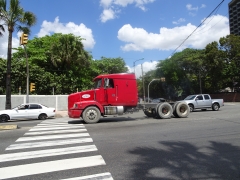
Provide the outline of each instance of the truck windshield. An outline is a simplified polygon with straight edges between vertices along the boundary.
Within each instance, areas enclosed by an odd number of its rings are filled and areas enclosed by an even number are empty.
[[[197,96],[195,95],[191,95],[187,97],[183,100],[192,100]]]
[[[101,87],[102,79],[96,79],[94,83],[94,89],[96,89],[100,87]]]

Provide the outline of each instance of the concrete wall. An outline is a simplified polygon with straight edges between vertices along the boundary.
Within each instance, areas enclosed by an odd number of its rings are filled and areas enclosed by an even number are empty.
[[[45,105],[49,107],[55,107],[56,111],[67,111],[68,95],[29,95],[29,102],[32,103],[39,103]],[[12,108],[13,108],[21,104],[26,103],[26,95],[12,95],[11,98]],[[4,110],[5,108],[6,96],[4,95],[0,95],[0,110]]]

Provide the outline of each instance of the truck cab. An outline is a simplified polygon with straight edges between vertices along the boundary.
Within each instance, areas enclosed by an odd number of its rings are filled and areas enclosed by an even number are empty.
[[[136,81],[135,74],[131,73],[121,73],[117,74],[112,74],[100,75],[94,78],[94,88],[90,90],[75,93],[68,95],[68,113],[69,117],[73,118],[77,118],[82,117],[86,123],[95,123],[99,121],[100,116],[117,114],[119,115],[124,113],[128,108],[132,108],[137,106],[138,100],[138,96],[137,85]]]

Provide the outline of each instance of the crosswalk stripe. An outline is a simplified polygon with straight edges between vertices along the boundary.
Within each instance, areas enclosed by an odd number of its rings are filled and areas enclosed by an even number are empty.
[[[77,133],[75,134],[70,134],[56,135],[52,135],[40,136],[26,137],[22,137],[16,140],[16,142],[29,141],[45,140],[50,139],[56,139],[69,138],[80,137],[91,136],[87,133]]]
[[[73,169],[102,165],[106,165],[105,161],[104,160],[101,155],[97,155],[95,156],[85,157],[69,159],[60,160],[44,162],[29,164],[6,167],[0,168],[0,174],[2,179],[12,178],[25,176],[43,173],[53,172],[57,171]]]
[[[78,177],[65,179],[60,179],[63,180],[113,180],[112,176],[111,174],[107,172],[107,173],[96,174],[87,176]]]
[[[53,123],[55,124],[39,124],[34,127],[47,127],[52,126],[50,127],[59,126],[81,126],[81,127],[85,125],[79,124],[69,124],[67,123],[57,124]]]
[[[38,142],[26,143],[16,144],[10,145],[10,146],[6,148],[6,150],[10,150],[23,149],[29,148],[44,147],[53,146],[66,145],[71,144],[86,143],[93,142],[92,138],[79,138],[75,139],[68,139],[67,142],[64,138],[64,140],[45,141],[43,142]]]
[[[83,146],[79,146],[63,148],[51,149],[34,151],[24,152],[15,153],[7,154],[0,155],[0,162],[12,161],[17,160],[27,159],[43,157],[54,156],[69,154],[80,153],[85,152],[96,151],[98,150],[96,146],[94,145],[87,145]]]
[[[24,136],[33,135],[37,135],[50,134],[65,133],[81,132],[85,132],[88,130],[84,129],[72,129],[68,130],[64,130],[52,131],[42,131],[38,132],[40,131],[36,132],[28,132],[24,134]]]
[[[74,126],[68,126],[66,127],[35,127],[29,130],[30,131],[34,131],[49,130],[54,130],[69,129],[75,129],[86,128],[84,126],[80,127]]]

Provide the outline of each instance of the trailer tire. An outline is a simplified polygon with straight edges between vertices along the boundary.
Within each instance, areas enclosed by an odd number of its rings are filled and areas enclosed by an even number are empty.
[[[99,120],[101,115],[99,110],[98,108],[94,106],[89,106],[91,107],[87,107],[83,112],[83,113],[82,117],[85,122],[89,124],[97,123]]]
[[[218,111],[220,107],[218,103],[214,103],[212,106],[212,110],[214,111]]]
[[[157,112],[160,118],[164,119],[168,119],[171,118],[173,111],[172,107],[169,103],[165,102],[164,102],[160,104],[159,105],[157,109]]]
[[[175,108],[175,112],[177,116],[177,117],[184,118],[188,116],[190,112],[190,109],[187,103],[183,102],[178,102],[180,103],[177,103]]]

